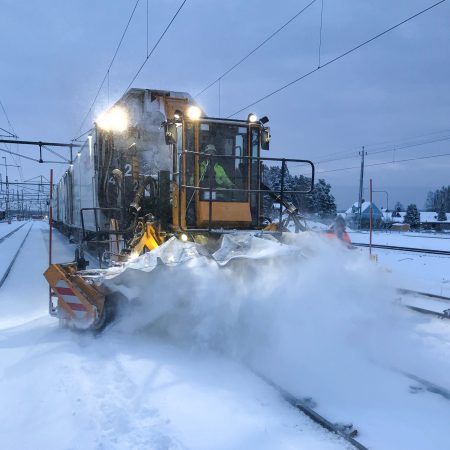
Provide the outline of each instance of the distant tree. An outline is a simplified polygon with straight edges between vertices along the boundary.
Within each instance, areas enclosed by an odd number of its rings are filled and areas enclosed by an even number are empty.
[[[445,212],[450,212],[450,186],[442,186],[441,188],[433,192],[430,191],[427,195],[425,206],[428,211],[438,212],[443,206]]]
[[[406,223],[410,224],[411,228],[418,228],[420,225],[420,214],[415,204],[411,204],[409,205],[408,205],[404,219],[404,223]]]
[[[404,211],[404,207],[402,203],[398,201],[395,203],[394,210],[394,211],[399,212]]]
[[[425,209],[429,212],[435,211],[434,208],[434,197],[435,193],[431,191],[429,191],[427,195],[426,201],[425,204]]]
[[[301,213],[316,213],[322,218],[334,218],[336,215],[336,205],[334,196],[331,193],[331,185],[327,183],[323,179],[319,179],[315,185],[312,193],[287,193],[284,195],[287,200],[291,202],[298,208]],[[305,192],[310,189],[311,178],[300,175],[292,176],[287,169],[284,174],[284,191],[294,191]],[[263,182],[266,186],[275,191],[279,191],[281,187],[281,168],[277,166],[273,166],[269,167],[264,164],[263,171]],[[273,209],[274,201],[269,195],[264,195],[264,208],[266,216],[270,216]]]
[[[334,218],[336,215],[336,205],[334,196],[331,193],[331,184],[326,183],[324,179],[319,179],[315,185],[312,194],[312,212],[316,213],[322,218]]]
[[[404,211],[404,209],[403,205],[399,202],[397,201],[394,207],[394,209],[392,213],[392,217],[401,217],[400,212],[403,211]]]
[[[445,205],[443,204],[441,204],[441,206],[438,212],[437,216],[437,220],[442,222],[447,220],[447,217],[445,209]]]

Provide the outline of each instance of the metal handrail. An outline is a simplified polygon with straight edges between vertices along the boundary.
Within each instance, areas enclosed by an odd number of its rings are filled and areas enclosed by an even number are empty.
[[[208,167],[209,187],[204,187],[187,184],[183,184],[182,179],[183,171],[179,169],[178,174],[178,184],[180,191],[178,198],[178,226],[183,231],[194,231],[193,229],[185,229],[182,227],[181,206],[181,190],[192,189],[195,191],[209,191],[209,197],[207,201],[209,202],[208,224],[208,229],[195,228],[196,231],[212,231],[212,202],[213,204],[212,193],[216,191],[256,193],[275,194],[280,197],[280,213],[279,222],[282,223],[282,203],[286,194],[307,194],[312,192],[314,186],[315,168],[313,161],[287,158],[282,158],[224,155],[213,155],[208,153],[184,150],[179,156],[179,167],[182,168],[183,160],[187,155],[200,156],[208,161]],[[253,188],[244,189],[233,187],[229,188],[217,187],[212,186],[213,179],[212,169],[214,159],[219,160],[227,159],[238,160],[247,160],[251,164],[255,162],[259,165],[260,162],[267,161],[281,162],[281,178],[280,189],[276,190],[270,189],[251,189]],[[284,189],[285,180],[286,164],[291,162],[293,163],[308,164],[311,168],[311,177],[308,190],[288,190]]]

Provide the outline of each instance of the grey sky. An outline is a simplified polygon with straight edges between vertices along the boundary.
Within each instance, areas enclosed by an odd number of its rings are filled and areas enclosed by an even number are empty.
[[[318,164],[319,175],[331,183],[340,209],[356,200],[359,173],[357,169],[320,173],[326,170],[358,166],[358,147],[368,144],[367,164],[393,160],[393,152],[370,155],[378,148],[369,146],[380,142],[401,143],[417,136],[441,132],[427,137],[450,135],[450,5],[448,1],[400,28],[252,108],[258,115],[269,115],[273,138],[270,156],[283,156],[323,160],[333,153],[354,151],[355,158]],[[68,141],[75,137],[113,54],[135,1],[75,0],[69,2],[1,0],[0,31],[0,97],[19,136],[24,139]],[[195,94],[227,69],[310,1],[289,0],[278,2],[249,0],[245,1],[189,0],[133,86],[150,88],[182,90]],[[221,114],[226,116],[317,66],[321,2],[318,0],[304,13],[221,82]],[[352,0],[324,0],[322,47],[321,57],[324,62],[429,5],[433,0],[374,1]],[[389,191],[391,208],[395,201],[424,203],[426,192],[450,183],[450,157],[367,167],[365,186],[372,176],[375,189]],[[110,73],[109,98],[113,103],[122,93],[146,55],[146,0],[141,0],[124,42]],[[149,0],[149,46],[153,45],[181,2],[173,0]],[[450,152],[448,140],[396,151],[396,160]],[[208,114],[219,115],[219,90],[216,84],[198,99]],[[25,178],[48,173],[49,167],[23,161]],[[109,102],[106,84],[95,109],[82,131]],[[6,121],[0,111],[0,127],[8,129]],[[21,152],[30,154],[37,151],[23,146]],[[385,206],[384,196],[380,195],[380,204]],[[56,165],[59,175],[65,168]]]

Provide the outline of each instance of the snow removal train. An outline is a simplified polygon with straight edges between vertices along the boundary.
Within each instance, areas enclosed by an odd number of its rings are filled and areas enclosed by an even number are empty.
[[[289,199],[311,191],[314,184],[314,166],[311,161],[262,157],[260,151],[269,149],[270,133],[267,117],[259,118],[252,114],[243,120],[233,120],[206,116],[188,93],[145,89],[130,89],[115,105],[98,118],[92,131],[80,149],[75,160],[53,190],[53,225],[79,243],[74,261],[66,264],[52,264],[44,274],[50,285],[50,313],[72,326],[84,329],[101,329],[112,315],[114,293],[100,281],[108,268],[121,268],[140,255],[172,242],[193,243],[207,255],[211,255],[219,249],[225,236],[270,234],[276,240],[289,229],[299,232],[302,228],[297,209]],[[304,189],[295,191],[286,184],[287,174],[302,169],[305,181]],[[99,259],[99,269],[86,270],[85,250]]]

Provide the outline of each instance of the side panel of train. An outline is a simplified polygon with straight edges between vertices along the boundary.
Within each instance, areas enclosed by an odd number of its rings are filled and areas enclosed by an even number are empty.
[[[54,224],[64,233],[78,238],[81,231],[81,217],[80,210],[83,208],[92,208],[97,206],[97,201],[95,159],[95,147],[93,144],[93,138],[89,138],[80,149],[72,164],[66,171],[58,183],[54,187],[53,192]],[[95,230],[95,223],[87,218],[85,225],[87,229]]]

